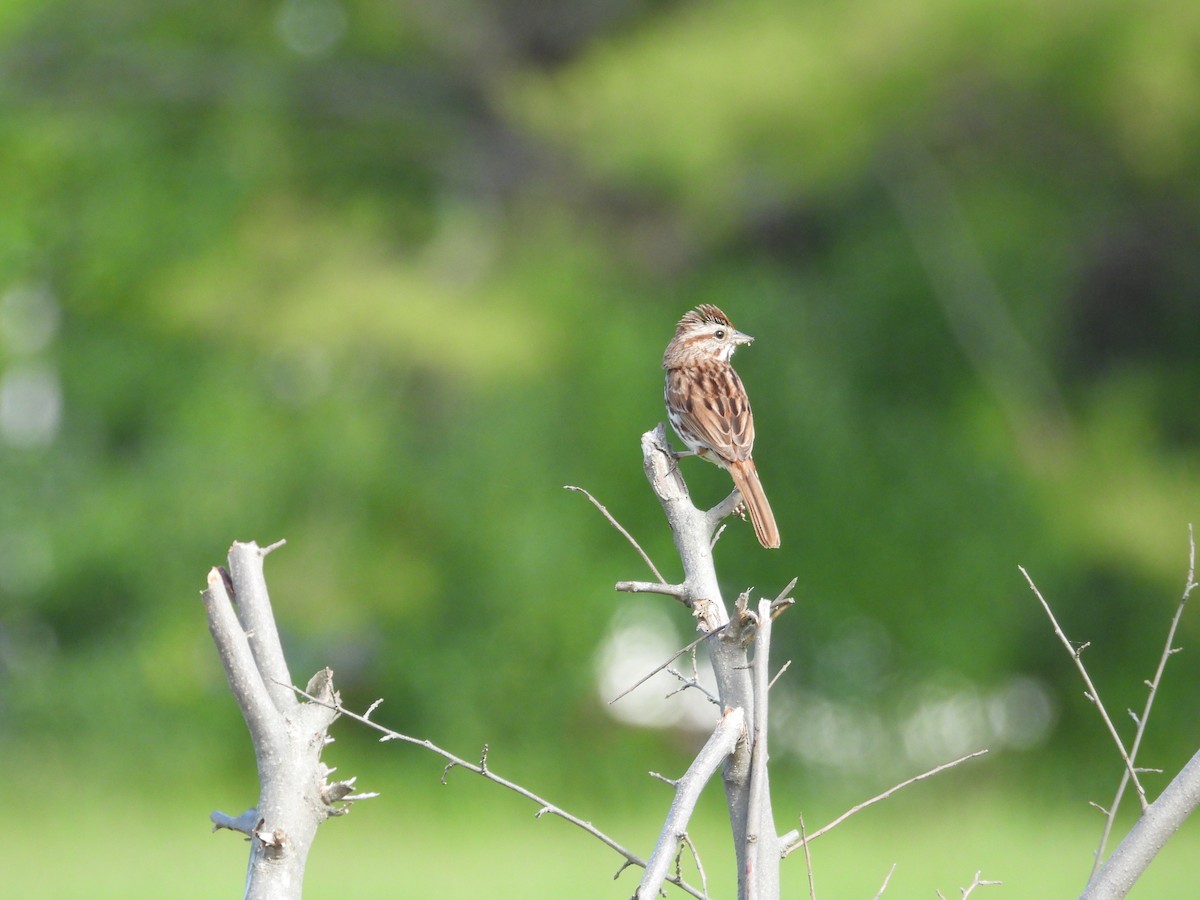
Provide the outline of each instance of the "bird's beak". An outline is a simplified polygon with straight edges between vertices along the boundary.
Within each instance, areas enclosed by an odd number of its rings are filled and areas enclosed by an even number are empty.
[[[754,338],[753,337],[739,331],[735,331],[734,338],[733,338],[735,345],[749,344],[753,342]]]

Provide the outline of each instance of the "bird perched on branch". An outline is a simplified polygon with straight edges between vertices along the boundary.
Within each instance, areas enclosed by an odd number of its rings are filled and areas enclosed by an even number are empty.
[[[780,536],[771,508],[761,485],[752,454],[755,434],[751,407],[741,380],[730,364],[731,357],[739,346],[750,343],[753,338],[736,330],[726,315],[714,305],[704,304],[683,315],[665,351],[662,364],[666,372],[665,399],[668,417],[673,428],[689,449],[684,455],[696,455],[729,471],[745,505],[759,542],[766,548],[779,548]]]

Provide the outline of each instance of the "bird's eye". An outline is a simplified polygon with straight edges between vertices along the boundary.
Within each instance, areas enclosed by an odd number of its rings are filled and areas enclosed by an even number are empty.
[[[715,337],[719,340],[723,340],[726,336],[726,332],[722,329],[718,329],[715,333]]]

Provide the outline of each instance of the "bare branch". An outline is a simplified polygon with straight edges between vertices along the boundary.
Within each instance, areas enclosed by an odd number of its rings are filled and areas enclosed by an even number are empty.
[[[736,489],[718,504],[707,511],[706,516],[710,526],[714,530],[743,503],[740,493]]]
[[[714,534],[720,530],[720,520],[736,503],[736,493],[708,512],[694,507],[674,453],[666,444],[665,427],[661,424],[641,437],[645,474],[671,528],[685,575],[681,585],[669,592],[691,608],[699,631],[707,635],[720,633],[720,638],[707,644],[721,709],[741,709],[748,723],[755,722],[756,699],[748,651],[755,639],[755,615],[738,614],[732,624],[716,574],[713,556]],[[748,816],[750,808],[750,780],[753,737],[737,742],[721,773],[736,853],[739,896],[746,897],[749,883],[747,850]],[[779,862],[777,850],[771,850],[765,862],[759,866],[758,885],[767,895],[777,895]],[[760,840],[777,847],[764,778],[765,801],[759,821]]]
[[[816,900],[815,883],[811,857],[808,845],[804,820],[802,813],[799,817],[799,830],[804,849],[804,855],[809,891],[810,900]]]
[[[257,666],[246,635],[235,613],[232,596],[222,570],[215,568],[209,571],[207,588],[202,594],[211,635],[223,664],[229,684],[253,738],[257,735],[267,741],[282,723],[281,715],[272,702],[271,695]]]
[[[585,495],[589,500],[613,526],[620,533],[625,537],[639,554],[653,573],[658,579],[660,583],[666,581],[653,562],[634,538],[611,514],[606,507],[599,503],[592,494],[583,488],[566,484],[563,489],[579,492]]]
[[[689,834],[685,832],[681,838],[680,856],[685,846],[689,851],[701,880],[701,889],[706,898],[708,894],[706,875],[699,852]],[[677,859],[676,876],[682,879],[682,872]]]
[[[252,542],[248,543],[235,542],[230,549],[228,557],[229,571],[233,585],[237,616],[245,633],[247,641],[275,706],[281,711],[296,708],[297,699],[288,692],[277,688],[276,681],[292,682],[280,641],[263,571],[263,563],[266,555],[284,543],[277,541],[264,550]]]
[[[768,690],[770,690],[778,680],[790,667],[792,661],[787,659],[777,673],[771,679],[768,685]]]
[[[381,742],[398,741],[421,747],[447,760],[441,780],[446,784],[446,776],[450,770],[457,767],[465,769],[534,802],[538,807],[535,817],[540,819],[544,814],[551,814],[575,825],[600,841],[626,860],[614,878],[631,865],[645,868],[646,862],[590,823],[575,816],[520,785],[498,775],[486,766],[487,748],[486,744],[478,766],[442,748],[430,741],[402,734],[341,706],[339,697],[329,702],[312,696],[292,684],[289,689],[312,702],[326,706],[338,714],[359,722],[382,734]],[[668,876],[666,880],[692,896],[703,899],[706,895],[683,880]]]
[[[972,759],[985,755],[989,751],[982,749],[936,767],[902,782],[878,795],[851,808],[831,822],[804,838],[795,829],[780,838],[784,846],[781,852],[784,858],[805,844],[830,831],[855,814],[881,801],[885,800],[903,788],[924,780]]]
[[[1161,794],[1146,810],[1110,857],[1091,879],[1081,896],[1081,900],[1116,900],[1125,896],[1168,840],[1200,803],[1200,751],[1189,761]]]
[[[891,878],[895,871],[897,866],[894,862],[888,872],[880,888],[874,896],[873,900],[879,900],[887,888]]]
[[[669,698],[689,689],[697,690],[713,705],[720,706],[719,698],[704,686],[700,682],[693,664],[693,675],[689,677],[672,667],[667,667],[666,672],[680,681],[680,686],[665,696]]]
[[[213,832],[222,829],[234,830],[251,836],[262,827],[263,819],[259,816],[257,808],[250,808],[235,818],[220,811],[215,811],[210,814],[210,819],[213,823]]]
[[[671,657],[644,676],[631,686],[609,701],[609,706],[631,693],[658,673],[667,669],[677,659],[684,654],[695,649],[698,645],[712,636],[711,634],[704,634],[688,645],[675,652]]]
[[[771,816],[767,762],[769,757],[768,736],[769,655],[772,629],[771,601],[763,599],[759,601],[757,617],[758,621],[752,665],[752,674],[756,704],[754,710],[753,735],[746,837],[746,858],[750,876],[747,880],[747,900],[757,900],[758,872],[772,863],[778,866],[778,839]],[[775,859],[767,862],[770,855],[775,855]]]
[[[655,593],[673,597],[688,606],[691,606],[690,593],[685,585],[676,585],[672,584],[638,581],[620,581],[615,586],[615,590],[620,592],[639,593]]]
[[[1148,804],[1145,791],[1139,780],[1131,758],[1105,708],[1081,658],[1081,651],[1088,645],[1075,649],[1059,625],[1050,607],[1025,569],[1019,565],[1020,570],[1049,618],[1056,634],[1072,658],[1086,685],[1088,698],[1098,709],[1108,731],[1119,752],[1127,773],[1132,780],[1139,797],[1141,808],[1145,810]]]
[[[1189,523],[1189,563],[1185,586],[1168,631],[1162,654],[1152,680],[1145,682],[1149,690],[1141,716],[1129,711],[1137,726],[1130,751],[1130,760],[1135,761],[1168,658],[1177,651],[1173,646],[1176,633],[1187,601],[1196,585],[1195,576],[1195,560],[1196,552],[1193,528]],[[1118,809],[1129,781],[1129,772],[1124,770],[1113,801],[1106,813],[1107,817],[1089,878],[1094,877],[1102,862]]]
[[[795,586],[798,580],[796,576],[788,583],[771,603],[772,616],[777,618],[782,609],[794,602],[792,599],[786,596]]]
[[[981,871],[977,871],[974,875],[972,883],[965,888],[960,889],[961,897],[965,900],[972,894],[977,887],[986,886],[994,886],[1004,884],[1000,881],[990,880],[981,880]]]
[[[279,687],[278,676],[290,677],[272,612],[263,571],[263,557],[281,543],[262,549],[256,543],[233,543],[228,555],[228,569],[211,569],[202,596],[209,629],[253,743],[260,781],[258,804],[235,818],[217,810],[210,817],[216,827],[237,830],[252,837],[245,896],[250,899],[299,897],[305,864],[319,824],[329,817],[344,814],[351,802],[374,795],[353,793],[354,778],[330,784],[327,780],[332,771],[320,761],[321,750],[329,743],[327,729],[337,715],[326,706],[337,701],[330,670],[321,670],[309,682],[308,693],[324,703],[301,703],[291,689]]]
[[[726,529],[727,525],[723,522],[715,530],[710,541],[710,551],[714,548]]]
[[[738,742],[744,738],[745,722],[744,710],[737,708],[727,711],[706,743],[675,787],[675,795],[650,860],[646,863],[643,877],[634,895],[635,900],[651,900],[658,896],[672,860],[683,837],[687,831],[687,825],[703,787],[731,753]]]
[[[382,698],[378,698],[368,707],[364,714],[364,718],[370,718],[371,714],[384,702]]]

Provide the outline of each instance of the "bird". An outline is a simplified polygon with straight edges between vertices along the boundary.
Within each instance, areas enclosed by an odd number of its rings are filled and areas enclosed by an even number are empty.
[[[730,361],[737,348],[752,342],[753,338],[735,329],[724,312],[713,304],[702,304],[682,316],[664,353],[662,365],[665,370],[665,404],[670,424],[689,450],[675,456],[696,455],[728,471],[746,507],[757,538],[764,548],[779,548],[780,536],[772,510],[762,487],[752,454],[755,436],[752,410],[745,389]]]

